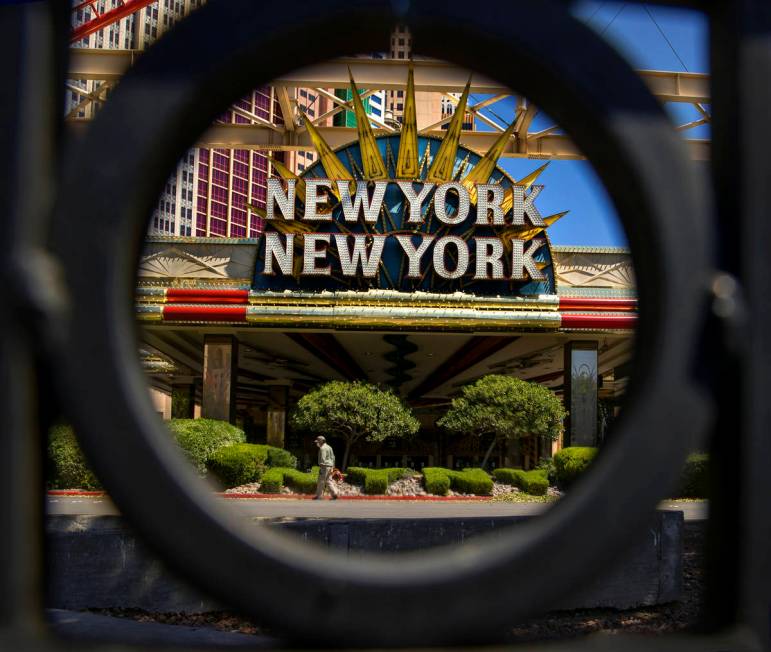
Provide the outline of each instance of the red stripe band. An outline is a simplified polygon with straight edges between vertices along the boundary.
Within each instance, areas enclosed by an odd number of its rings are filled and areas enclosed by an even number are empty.
[[[561,310],[589,310],[612,311],[632,311],[637,309],[637,299],[607,299],[587,298],[561,297],[559,304]]]
[[[562,314],[561,328],[598,329],[632,329],[636,326],[637,319],[637,315],[598,315],[576,314]]]
[[[249,290],[219,289],[187,289],[173,288],[166,291],[166,303],[196,303],[219,304],[247,304],[249,299]]]
[[[163,308],[163,315],[164,321],[195,321],[210,322],[214,321],[221,322],[245,322],[247,309],[246,306],[200,306],[178,305],[165,305]]]

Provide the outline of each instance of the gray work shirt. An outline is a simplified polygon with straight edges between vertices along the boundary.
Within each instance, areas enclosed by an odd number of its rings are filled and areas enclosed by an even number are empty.
[[[318,458],[318,462],[319,466],[325,466],[334,467],[335,462],[335,458],[333,450],[330,445],[324,443],[319,449]]]

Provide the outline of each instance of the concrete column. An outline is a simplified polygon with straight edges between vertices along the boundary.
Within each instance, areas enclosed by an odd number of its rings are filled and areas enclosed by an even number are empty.
[[[285,444],[285,438],[286,418],[289,388],[286,386],[274,386],[269,387],[266,432],[268,445],[284,448]]]
[[[185,379],[174,379],[171,386],[171,418],[176,419],[190,419],[194,418],[195,406],[195,381],[190,377]]]
[[[235,424],[237,372],[238,366],[238,342],[235,337],[227,335],[205,335],[204,340],[204,368],[202,392],[202,404],[201,417],[228,421]]]
[[[565,373],[564,392],[564,404],[569,413],[565,426],[564,446],[597,446],[598,358],[598,343],[594,341],[574,341],[564,344],[564,369]]]

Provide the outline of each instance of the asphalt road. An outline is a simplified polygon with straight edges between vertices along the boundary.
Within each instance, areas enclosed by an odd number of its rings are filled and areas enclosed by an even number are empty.
[[[549,504],[533,503],[454,502],[368,501],[325,500],[321,501],[282,499],[221,499],[223,509],[233,510],[239,517],[260,518],[438,518],[515,516],[539,514],[549,508]],[[107,497],[90,497],[48,496],[47,501],[47,515],[117,515],[121,513]],[[683,511],[686,521],[707,519],[708,509],[707,501],[666,501],[660,504],[661,509]]]

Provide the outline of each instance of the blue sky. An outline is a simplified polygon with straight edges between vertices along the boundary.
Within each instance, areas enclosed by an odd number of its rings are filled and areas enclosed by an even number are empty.
[[[575,14],[615,46],[634,68],[674,71],[708,72],[707,39],[707,25],[704,16],[697,12],[633,3],[585,1],[576,5]],[[570,209],[569,214],[548,230],[553,244],[608,246],[624,246],[627,242],[612,204],[591,165],[585,161],[552,161],[538,180],[546,186],[537,203],[543,216]],[[498,164],[515,178],[523,177],[540,165],[539,161],[505,158]],[[682,124],[699,118],[697,110],[690,105],[670,104],[665,106],[676,123]],[[489,107],[503,120],[510,121],[513,115],[514,99]],[[707,126],[684,131],[688,138],[709,138],[709,131]],[[548,116],[539,115],[530,130],[536,131],[553,125]],[[476,96],[472,103],[486,96]],[[478,123],[477,128],[484,129],[484,125]],[[488,113],[489,117],[495,120],[496,116]]]

